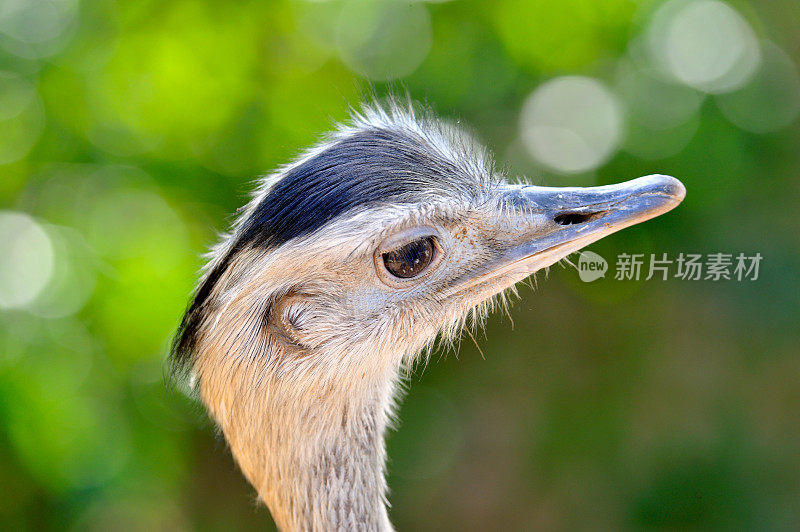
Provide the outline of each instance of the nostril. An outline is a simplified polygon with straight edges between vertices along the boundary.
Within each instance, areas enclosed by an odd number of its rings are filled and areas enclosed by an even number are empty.
[[[584,223],[590,220],[594,217],[596,213],[579,213],[573,212],[571,213],[568,212],[559,214],[554,217],[555,222],[561,225],[574,225]]]

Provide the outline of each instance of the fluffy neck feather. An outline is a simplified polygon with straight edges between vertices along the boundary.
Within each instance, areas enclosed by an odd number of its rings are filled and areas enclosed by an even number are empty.
[[[277,373],[265,378],[242,363],[221,370],[219,366],[200,380],[201,393],[224,434],[240,467],[268,506],[277,525],[283,530],[391,530],[386,508],[385,453],[384,435],[388,424],[398,379],[398,367],[377,374],[343,375],[321,379],[295,373]]]

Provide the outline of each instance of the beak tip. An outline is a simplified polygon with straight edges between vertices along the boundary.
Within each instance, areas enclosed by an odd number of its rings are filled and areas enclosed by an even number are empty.
[[[686,197],[686,189],[681,181],[671,176],[658,174],[648,176],[648,179],[652,181],[652,185],[655,191],[665,195],[676,201],[676,204],[681,202]]]

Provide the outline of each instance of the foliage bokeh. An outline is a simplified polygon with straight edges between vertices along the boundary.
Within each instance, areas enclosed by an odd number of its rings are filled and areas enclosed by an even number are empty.
[[[598,185],[658,172],[682,178],[690,194],[679,210],[592,246],[607,259],[619,253],[761,253],[764,258],[758,281],[579,281],[575,269],[557,267],[505,315],[492,316],[476,343],[466,336],[457,352],[417,370],[400,414],[400,430],[389,438],[392,519],[400,529],[797,529],[800,525],[800,356],[798,352],[800,139],[800,8],[795,0],[746,1],[686,0],[569,0],[421,1],[5,0],[0,3],[0,487],[0,521],[3,529],[259,529],[270,522],[198,404],[165,384],[165,352],[207,248],[244,200],[254,178],[287,161],[371,92],[407,91],[490,146],[510,175],[554,185]]]

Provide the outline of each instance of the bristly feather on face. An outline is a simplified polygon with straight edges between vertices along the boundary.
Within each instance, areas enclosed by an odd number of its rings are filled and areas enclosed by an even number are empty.
[[[395,100],[384,107],[372,105],[354,113],[350,123],[339,125],[337,130],[297,159],[263,179],[250,202],[241,211],[231,230],[210,253],[210,258],[173,343],[171,359],[177,371],[189,370],[204,332],[222,307],[225,292],[233,289],[242,276],[230,270],[238,257],[268,254],[292,242],[321,233],[339,220],[375,210],[406,208],[457,205],[462,208],[479,205],[490,198],[501,178],[496,175],[489,154],[459,129],[424,112],[415,112],[411,106],[403,107]],[[472,315],[485,315],[491,302],[478,301],[461,310],[457,319],[442,324],[446,338],[455,338],[472,308],[485,309]],[[434,340],[426,338],[426,346]]]
[[[191,371],[201,377],[204,358],[255,367],[263,378],[268,369],[317,368],[331,376],[350,370],[385,371],[411,361],[437,338],[454,339],[470,316],[480,317],[515,284],[602,237],[672,209],[686,194],[681,182],[666,176],[648,176],[621,184],[581,189],[509,185],[495,170],[489,154],[458,128],[392,100],[386,107],[368,106],[305,154],[264,179],[230,231],[214,249],[174,341],[171,356],[176,371]],[[399,265],[413,256],[415,263]]]

